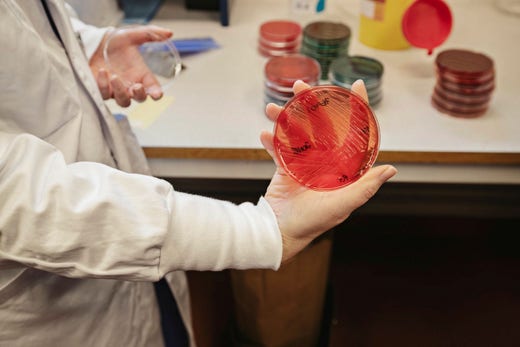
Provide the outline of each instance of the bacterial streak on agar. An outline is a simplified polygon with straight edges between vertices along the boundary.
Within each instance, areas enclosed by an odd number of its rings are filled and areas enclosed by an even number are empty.
[[[359,96],[344,88],[335,86],[318,86],[298,94],[287,103],[280,114],[275,127],[275,150],[279,160],[289,175],[303,185],[316,190],[324,190],[340,188],[353,182],[363,175],[373,164],[378,153],[379,139],[379,131],[377,121],[368,104]]]

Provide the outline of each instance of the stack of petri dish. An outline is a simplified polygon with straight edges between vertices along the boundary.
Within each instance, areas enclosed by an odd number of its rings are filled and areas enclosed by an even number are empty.
[[[322,72],[321,79],[327,80],[329,67],[333,60],[341,56],[347,56],[349,47],[351,32],[350,28],[346,25],[342,23],[323,21],[318,21],[306,25],[303,31],[303,36],[301,48],[301,53],[316,59],[320,64]]]
[[[321,73],[320,66],[315,59],[299,54],[294,54],[290,55],[273,57],[266,62],[264,72],[265,77],[264,82],[264,100],[266,104],[271,102],[281,106],[285,105],[294,95],[292,87],[297,80],[301,80],[312,86],[317,85],[319,82]]]
[[[493,60],[489,57],[483,54],[471,51],[459,49],[449,49],[438,54],[435,61],[437,78],[436,84],[431,99],[432,104],[438,111],[452,116],[466,118],[473,118],[481,116],[488,110],[491,99],[492,93],[495,87],[495,73]]]
[[[370,106],[377,106],[381,101],[383,96],[382,89],[382,78],[384,70],[383,64],[379,61],[373,58],[362,56],[345,56],[335,59],[331,64],[329,70],[329,80],[332,84],[346,88],[351,89],[352,85],[356,80],[360,79],[364,81],[367,91]]]
[[[263,56],[268,57],[281,56],[289,54],[298,53],[300,49],[302,28],[299,24],[293,21],[285,20],[271,20],[263,23],[260,27],[259,31],[258,50]]]

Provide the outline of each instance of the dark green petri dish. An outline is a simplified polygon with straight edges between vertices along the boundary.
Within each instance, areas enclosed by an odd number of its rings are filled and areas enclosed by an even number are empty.
[[[321,79],[327,79],[329,67],[333,60],[340,56],[347,55],[350,41],[351,31],[347,25],[341,23],[326,21],[319,21],[308,24],[303,31],[303,37],[300,52],[315,59],[319,62],[322,69],[322,75]]]
[[[333,51],[337,50],[348,49],[350,42],[349,38],[339,42],[334,42],[315,40],[315,39],[304,36],[302,40],[302,44],[310,48],[321,51]]]
[[[300,52],[304,53],[308,53],[310,55],[314,57],[321,58],[319,57],[328,58],[336,58],[340,56],[346,56],[348,53],[348,48],[345,48],[333,50],[318,50],[304,44],[300,47]]]
[[[331,63],[330,70],[331,78],[339,82],[347,84],[351,84],[358,79],[362,79],[365,83],[367,89],[375,88],[380,86],[382,77],[384,70],[382,63],[375,59],[363,56],[342,56],[344,57],[339,57]]]
[[[329,44],[338,44],[346,40],[350,39],[351,31],[349,27],[345,24],[336,22],[324,21],[320,21],[316,22],[313,22],[305,26],[303,33],[304,36],[308,38],[313,39],[317,42],[321,42]]]

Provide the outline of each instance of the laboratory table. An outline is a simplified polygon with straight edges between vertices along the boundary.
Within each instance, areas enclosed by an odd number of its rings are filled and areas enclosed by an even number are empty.
[[[362,45],[356,36],[359,16],[359,2],[354,0],[329,0],[325,11],[318,14],[297,13],[291,10],[291,1],[267,0],[243,0],[230,2],[230,26],[220,26],[217,13],[184,10],[183,1],[167,0],[151,23],[171,28],[178,39],[212,37],[221,48],[185,57],[183,61],[185,68],[166,92],[165,98],[158,104],[134,104],[126,110],[155,175],[173,180],[177,189],[231,196],[250,190],[252,198],[262,193],[275,168],[271,159],[260,143],[259,135],[262,130],[272,130],[273,124],[264,116],[263,85],[263,68],[267,60],[257,52],[258,28],[264,21],[274,19],[292,19],[304,26],[312,21],[327,20],[342,22],[351,27],[350,54],[374,57],[384,63],[383,88],[383,101],[374,109],[380,125],[381,141],[377,163],[391,163],[400,171],[380,193],[380,204],[368,203],[367,209],[384,212],[476,215],[519,216],[520,152],[520,67],[518,60],[520,53],[520,17],[505,13],[497,7],[494,0],[453,0],[448,2],[453,13],[454,23],[450,37],[429,56],[425,50],[415,48],[393,51],[378,50]],[[430,105],[430,98],[435,82],[434,60],[437,53],[448,48],[464,48],[484,53],[493,58],[496,70],[496,86],[490,108],[485,115],[474,119],[457,118],[440,113]]]
[[[134,104],[125,110],[146,153],[154,175],[167,179],[179,190],[240,202],[257,200],[264,192],[275,169],[273,162],[260,144],[259,135],[262,130],[272,130],[273,124],[264,116],[263,85],[263,68],[267,60],[257,52],[258,28],[264,21],[274,19],[292,19],[304,25],[317,20],[330,20],[345,23],[351,27],[350,54],[372,56],[384,63],[383,100],[374,110],[378,118],[381,134],[380,152],[376,164],[389,163],[397,167],[399,173],[338,229],[351,230],[340,234],[335,243],[339,255],[352,256],[347,263],[335,256],[331,269],[332,282],[336,281],[334,303],[336,326],[330,330],[331,346],[340,346],[364,329],[358,318],[376,311],[399,317],[382,323],[381,328],[363,337],[369,339],[379,334],[392,341],[384,332],[401,331],[395,345],[406,346],[403,339],[414,331],[407,328],[413,323],[423,333],[418,335],[418,341],[440,341],[446,331],[432,323],[422,326],[419,319],[399,327],[403,313],[433,318],[428,302],[435,297],[438,312],[454,331],[452,338],[476,337],[473,346],[485,345],[490,341],[483,335],[486,325],[472,324],[455,315],[468,310],[456,311],[445,299],[460,302],[457,291],[470,292],[476,287],[486,288],[486,281],[503,281],[499,289],[504,295],[496,308],[500,318],[508,310],[499,305],[519,305],[507,295],[514,277],[503,269],[517,268],[517,259],[497,271],[484,275],[480,268],[490,269],[498,261],[492,257],[474,267],[470,248],[490,231],[499,239],[510,225],[516,226],[520,218],[520,47],[520,16],[510,15],[498,9],[494,0],[448,0],[454,19],[454,25],[449,39],[430,56],[425,50],[414,48],[396,51],[381,51],[362,45],[357,38],[360,3],[356,0],[328,0],[324,13],[307,14],[291,12],[291,0],[230,0],[229,27],[220,26],[218,14],[204,11],[187,11],[180,0],[166,0],[152,23],[173,29],[175,39],[212,37],[221,48],[184,57],[184,68],[159,103]],[[471,49],[488,55],[494,59],[496,71],[496,86],[490,108],[485,115],[474,119],[463,119],[441,114],[430,105],[430,98],[435,82],[434,60],[437,53],[448,48]],[[193,273],[189,276],[193,299],[195,329],[201,346],[216,346],[227,330],[225,325],[229,316],[230,291],[227,273]],[[415,271],[418,265],[423,270],[438,261],[443,270],[427,278]],[[462,246],[452,247],[460,232],[476,234],[473,238],[465,238]],[[474,314],[485,312],[485,302],[474,296]],[[483,275],[474,280],[459,276],[459,271],[471,271]],[[359,313],[358,317],[342,322],[341,311],[346,306],[346,314]],[[393,288],[408,288],[410,294],[389,296]],[[406,309],[379,311],[399,303]],[[394,276],[384,277],[395,260]],[[508,319],[496,319],[505,331]],[[359,299],[349,303],[349,290]],[[487,238],[480,246],[489,254]],[[514,244],[514,238],[503,238],[504,244]],[[410,309],[410,298],[421,298]],[[367,293],[376,292],[377,302]],[[381,293],[369,286],[375,282]],[[409,256],[412,263],[405,263],[404,258]],[[121,111],[112,103],[115,112]]]

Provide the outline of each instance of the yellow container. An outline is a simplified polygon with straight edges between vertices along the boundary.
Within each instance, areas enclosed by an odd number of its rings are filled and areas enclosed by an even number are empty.
[[[410,47],[409,43],[403,35],[401,21],[406,10],[414,0],[361,0],[361,10],[359,32],[359,39],[361,43],[374,48],[386,50],[395,50],[404,49]]]

